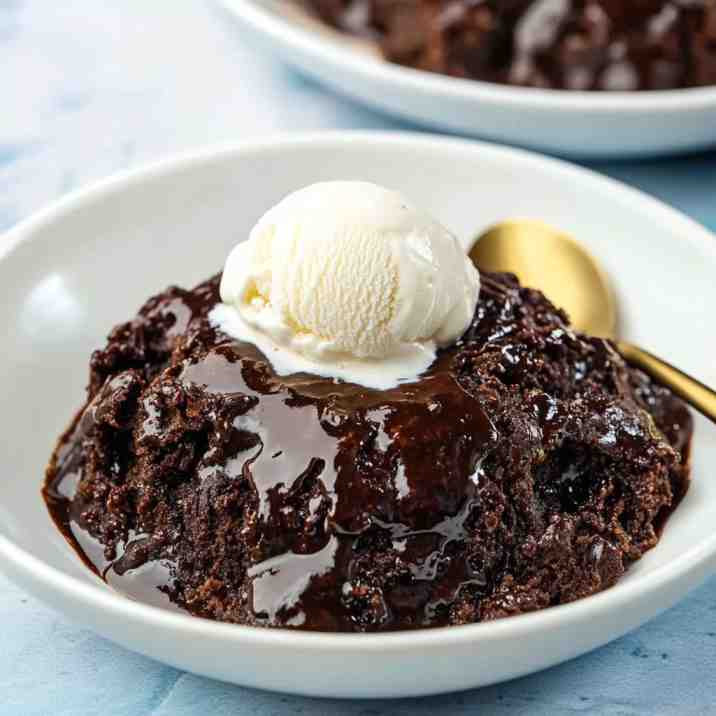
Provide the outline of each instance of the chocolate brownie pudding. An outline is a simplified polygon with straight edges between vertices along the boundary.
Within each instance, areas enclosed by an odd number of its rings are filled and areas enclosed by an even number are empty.
[[[716,0],[310,0],[309,5],[323,20],[344,31],[377,41],[388,61],[454,76],[515,85],[574,90],[653,90],[716,85]]]
[[[113,329],[106,346],[92,355],[87,403],[59,444],[48,470],[44,495],[55,521],[88,564],[118,589],[136,594],[136,584],[144,584],[147,600],[159,595],[196,615],[240,624],[358,632],[473,623],[528,612],[581,598],[612,586],[631,564],[657,543],[660,527],[687,487],[692,420],[685,406],[665,389],[624,363],[609,342],[573,332],[565,315],[537,291],[521,287],[513,276],[485,274],[473,321],[459,341],[439,351],[433,364],[420,378],[383,391],[310,374],[278,375],[256,346],[239,341],[218,329],[207,316],[220,299],[218,276],[189,291],[173,287],[149,300],[134,319]]]

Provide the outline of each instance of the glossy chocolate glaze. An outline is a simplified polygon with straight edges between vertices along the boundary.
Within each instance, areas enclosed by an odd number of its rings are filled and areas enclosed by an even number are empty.
[[[627,369],[606,342],[573,335],[564,317],[536,292],[520,288],[507,276],[486,276],[474,323],[456,347],[444,351],[421,379],[383,392],[305,374],[279,377],[256,347],[233,340],[210,325],[206,316],[218,300],[217,278],[190,292],[174,288],[149,301],[136,320],[115,329],[106,348],[93,354],[89,402],[61,442],[48,471],[45,496],[53,518],[87,563],[116,588],[144,601],[172,602],[203,616],[253,624],[341,631],[410,628],[488,619],[575,598],[612,584],[627,564],[656,542],[654,527],[671,510],[674,494],[686,488],[687,467],[653,424],[655,419],[676,448],[687,454],[692,425],[684,405],[640,374]],[[546,596],[548,587],[517,600],[508,586],[562,543],[566,554],[585,563],[578,569],[564,565],[564,597]]]
[[[326,21],[345,31],[378,40],[388,60],[446,74],[507,84],[577,90],[631,90],[664,89],[716,84],[716,0],[309,0],[309,5]]]

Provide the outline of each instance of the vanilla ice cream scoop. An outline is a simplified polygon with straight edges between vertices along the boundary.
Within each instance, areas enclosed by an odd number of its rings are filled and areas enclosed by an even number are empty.
[[[215,308],[211,318],[225,332],[258,345],[279,373],[307,371],[355,382],[369,387],[384,388],[416,377],[433,361],[437,347],[449,345],[461,336],[473,318],[479,291],[479,274],[454,236],[427,213],[412,206],[398,193],[370,183],[342,181],[313,184],[290,195],[261,217],[246,242],[238,244],[227,259],[220,288],[223,304]]]

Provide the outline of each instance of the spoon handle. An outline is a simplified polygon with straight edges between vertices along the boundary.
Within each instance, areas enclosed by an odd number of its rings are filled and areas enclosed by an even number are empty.
[[[661,359],[634,345],[626,342],[618,341],[616,345],[619,352],[626,361],[642,370],[681,398],[710,420],[716,423],[716,392],[700,382],[677,369]]]

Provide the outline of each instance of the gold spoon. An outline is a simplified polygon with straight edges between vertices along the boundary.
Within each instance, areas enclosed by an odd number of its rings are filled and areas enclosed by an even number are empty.
[[[617,339],[617,312],[615,298],[606,275],[592,256],[570,236],[538,221],[522,220],[503,222],[489,229],[477,238],[469,254],[472,261],[480,269],[490,271],[506,271],[516,274],[523,285],[539,289],[556,305],[565,309],[575,329],[589,334],[610,339],[626,361],[642,370],[660,383],[666,386],[710,420],[716,422],[716,392],[698,381],[637,346]]]

